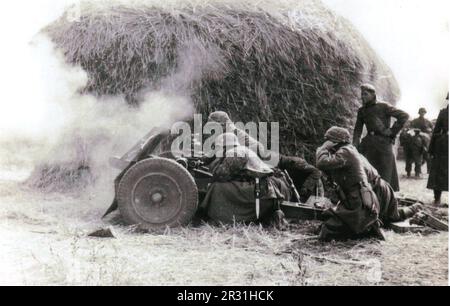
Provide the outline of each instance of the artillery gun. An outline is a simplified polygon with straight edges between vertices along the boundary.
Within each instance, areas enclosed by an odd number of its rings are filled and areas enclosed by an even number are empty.
[[[172,152],[172,146],[175,136],[171,134],[169,130],[159,128],[155,128],[143,138],[121,158],[110,158],[110,164],[121,171],[115,180],[115,197],[111,206],[103,217],[105,217],[118,209],[126,224],[139,225],[142,229],[149,230],[170,227],[186,226],[192,221],[198,209],[198,205],[203,199],[206,194],[208,187],[212,182],[213,176],[209,169],[205,165],[202,157],[190,157],[195,155],[186,156],[181,152]],[[290,184],[293,189],[294,198],[281,204],[281,208],[288,217],[296,219],[320,219],[322,213],[326,207],[318,205],[319,199],[312,200],[305,204],[299,202],[298,193],[294,185]]]

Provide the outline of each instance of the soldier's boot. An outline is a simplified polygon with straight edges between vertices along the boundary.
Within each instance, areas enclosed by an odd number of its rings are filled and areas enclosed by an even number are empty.
[[[440,205],[441,203],[441,199],[442,191],[436,190],[434,190],[434,204],[436,205]]]
[[[422,176],[421,173],[416,173],[415,176],[416,179],[421,179]]]
[[[372,227],[371,230],[371,234],[376,238],[382,241],[386,241],[385,236],[382,229],[381,230],[381,226],[380,222],[376,222]]]
[[[411,172],[407,172],[407,178],[410,178],[411,176]]]
[[[285,216],[285,214],[280,210],[276,210],[278,211],[275,211],[273,216],[272,219],[272,225],[277,229],[282,231],[287,230],[289,224],[286,219]]]

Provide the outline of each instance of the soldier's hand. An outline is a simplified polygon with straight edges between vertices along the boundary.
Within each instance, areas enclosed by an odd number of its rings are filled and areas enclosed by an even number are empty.
[[[329,150],[335,147],[336,145],[336,143],[330,141],[326,141],[322,146],[323,149]]]

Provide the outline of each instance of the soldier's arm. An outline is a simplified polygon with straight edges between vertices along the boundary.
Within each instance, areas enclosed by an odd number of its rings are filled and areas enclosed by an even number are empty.
[[[259,157],[263,159],[270,159],[271,155],[271,152],[265,148],[263,144],[251,136],[245,131],[240,129],[236,129],[240,144],[248,147],[249,149],[258,154]]]
[[[216,168],[213,174],[215,179],[221,181],[228,181],[232,179],[242,173],[242,172],[245,168],[247,162],[247,158],[245,157],[231,157],[229,158],[225,158],[221,164]]]
[[[345,151],[341,149],[334,153],[330,151],[330,147],[325,142],[324,146],[320,147],[317,151],[316,156],[317,166],[319,170],[326,171],[335,170],[340,169],[346,166]]]
[[[444,113],[445,112],[441,111],[438,116],[436,123],[436,125],[434,129],[433,134],[439,134],[444,130],[446,130],[445,126]]]
[[[408,120],[409,119],[409,115],[405,112],[401,110],[396,108],[390,104],[386,104],[386,111],[387,115],[388,115],[395,118],[397,120],[396,121],[391,128],[391,130],[392,136],[396,136],[402,129]]]
[[[281,156],[279,166],[282,169],[288,170],[289,169],[294,169],[306,174],[309,178],[313,179],[318,180],[322,177],[322,174],[320,170],[308,163],[305,159],[298,157],[291,157]]]
[[[355,126],[353,137],[353,142],[354,146],[358,148],[361,140],[361,136],[363,131],[364,123],[362,116],[360,111],[358,111],[357,120]]]

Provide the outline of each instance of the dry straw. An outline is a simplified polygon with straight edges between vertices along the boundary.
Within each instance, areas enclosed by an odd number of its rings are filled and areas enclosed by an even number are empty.
[[[205,115],[214,110],[220,109],[229,111],[235,120],[254,121],[280,121],[283,138],[282,147],[283,153],[300,154],[306,146],[307,153],[311,153],[322,138],[324,131],[332,125],[351,126],[358,104],[358,85],[364,82],[372,82],[378,85],[382,97],[395,101],[398,95],[397,85],[390,72],[358,32],[345,20],[337,16],[319,2],[306,0],[298,2],[286,1],[267,1],[239,3],[232,1],[198,1],[190,2],[170,1],[163,5],[153,2],[137,2],[133,4],[83,4],[80,22],[70,22],[63,17],[46,29],[58,47],[62,49],[68,62],[81,65],[89,74],[90,80],[85,90],[96,95],[125,95],[130,103],[138,103],[142,90],[167,88],[186,91],[192,98],[198,111]],[[172,78],[186,61],[201,67],[201,71],[184,73],[184,79]],[[205,67],[205,59],[210,63]]]

